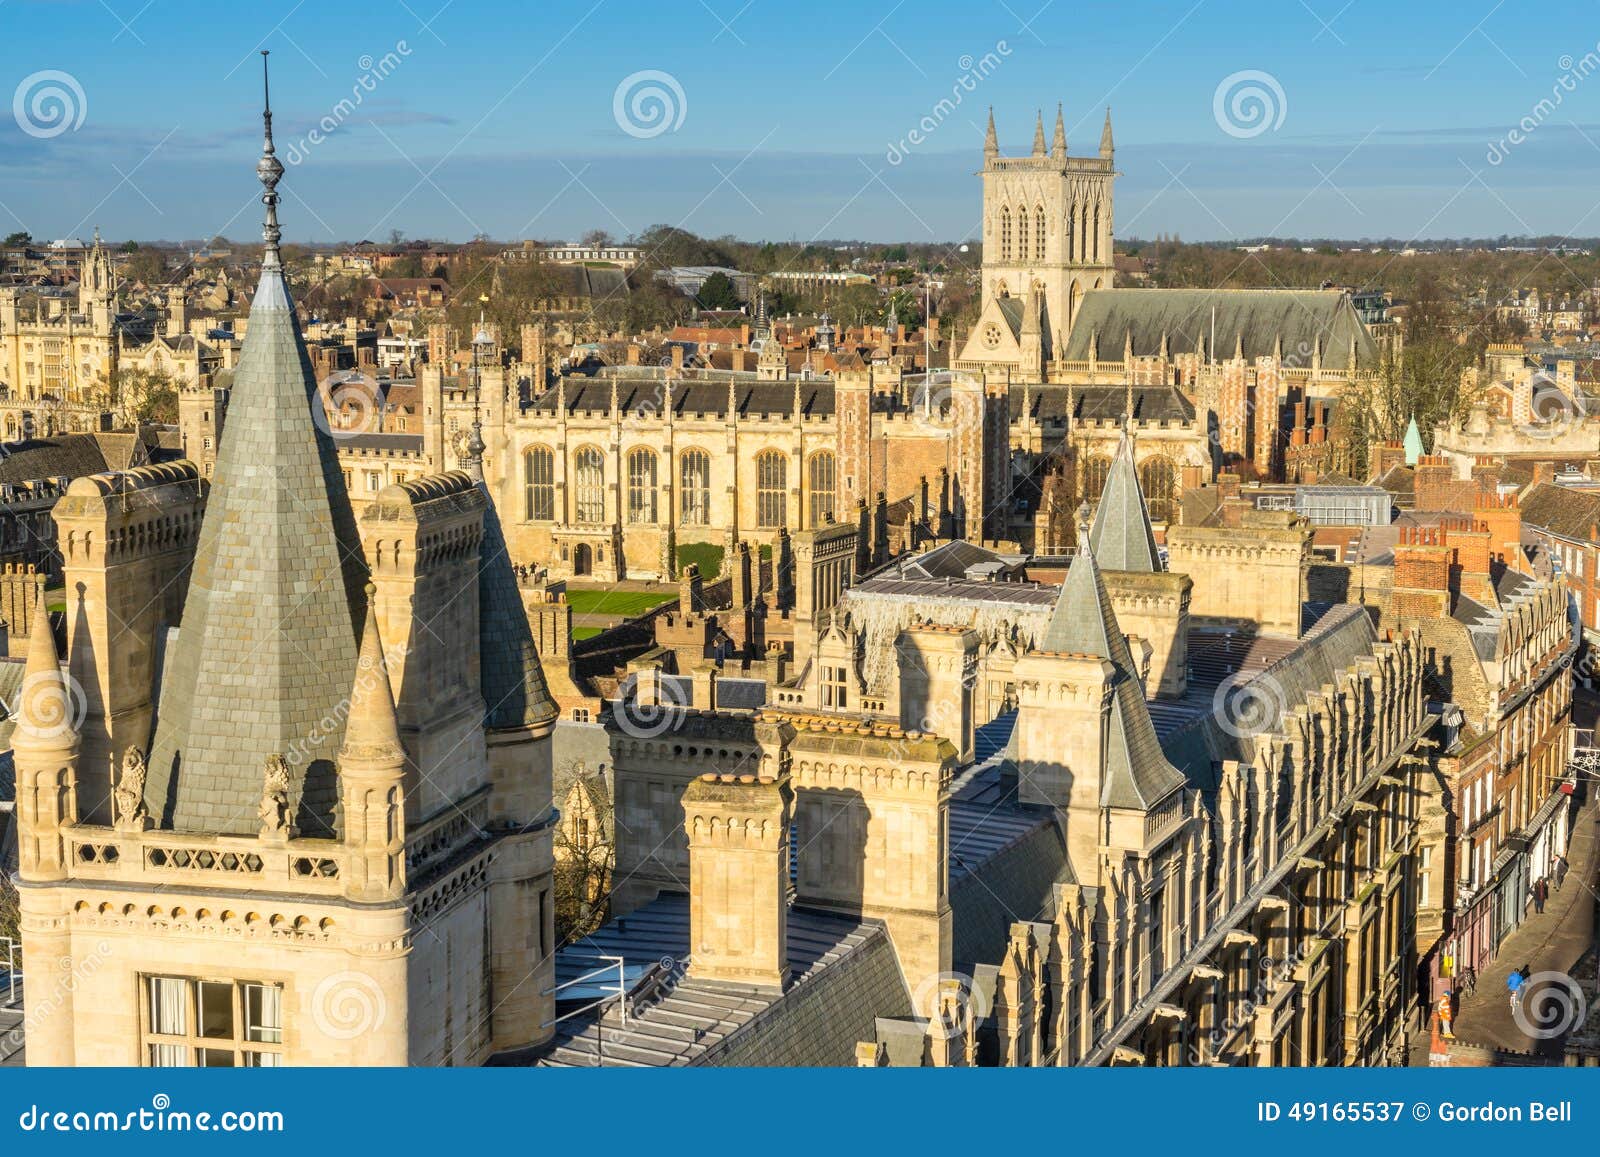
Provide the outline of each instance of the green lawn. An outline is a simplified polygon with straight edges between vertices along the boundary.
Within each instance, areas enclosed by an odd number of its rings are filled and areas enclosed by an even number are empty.
[[[721,545],[705,543],[681,544],[677,549],[677,562],[680,570],[690,564],[697,565],[702,578],[709,581],[717,577],[721,570],[724,553],[724,549]]]
[[[581,626],[573,628],[571,633],[572,641],[581,641],[593,637],[602,633],[605,628],[590,626]]]
[[[568,590],[567,599],[574,614],[614,614],[626,617],[638,615],[676,598],[676,594],[671,592],[658,593],[634,591]]]

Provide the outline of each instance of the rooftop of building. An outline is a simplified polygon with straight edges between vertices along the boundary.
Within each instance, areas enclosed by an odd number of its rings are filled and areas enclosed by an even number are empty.
[[[600,1019],[582,1014],[562,1023],[535,1063],[548,1066],[818,1065],[847,1065],[857,1040],[869,1038],[874,1016],[909,1013],[912,1001],[883,924],[791,906],[787,919],[787,956],[792,978],[786,990],[699,980],[684,975],[691,955],[689,896],[670,892],[557,951],[555,982],[578,1000],[557,1003],[557,1015],[597,998],[614,975],[606,958],[621,957],[632,1010],[624,1026],[614,1003]],[[591,983],[573,983],[601,970]]]
[[[1205,350],[1218,359],[1229,359],[1239,350],[1247,361],[1278,355],[1291,367],[1310,370],[1318,348],[1324,370],[1347,371],[1353,342],[1357,369],[1376,369],[1379,359],[1378,348],[1343,292],[1335,290],[1230,289],[1099,289],[1085,293],[1066,343],[1066,361],[1087,361],[1096,342],[1100,360],[1121,360],[1130,337],[1135,357],[1158,357],[1165,341],[1169,355]]]

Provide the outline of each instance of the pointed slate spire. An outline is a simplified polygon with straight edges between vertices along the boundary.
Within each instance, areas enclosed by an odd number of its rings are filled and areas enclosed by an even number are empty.
[[[1058,161],[1066,160],[1068,150],[1062,105],[1058,103],[1058,113],[1056,118],[1052,148],[1052,157]]]
[[[258,175],[264,187],[266,251],[230,398],[230,410],[199,535],[177,641],[167,660],[146,784],[146,806],[160,828],[223,834],[256,835],[263,790],[262,768],[276,756],[289,763],[289,818],[300,835],[334,836],[339,792],[333,761],[343,736],[341,705],[349,694],[366,567],[336,452],[277,250],[276,185],[283,171],[273,152],[269,112]]]
[[[1125,432],[1111,464],[1089,538],[1090,545],[1097,560],[1108,570],[1148,573],[1160,572],[1162,568],[1147,505],[1139,480],[1133,452],[1133,439]]]
[[[22,684],[12,704],[15,720],[11,746],[27,751],[52,750],[74,741],[76,729],[72,698],[58,655],[45,599],[45,579],[41,576],[38,582]]]
[[[1185,785],[1186,779],[1166,758],[1156,734],[1127,640],[1118,625],[1091,546],[1085,546],[1074,558],[1039,646],[1042,651],[1092,655],[1111,663],[1113,692],[1105,730],[1100,806],[1147,810]]]
[[[1108,105],[1106,114],[1100,142],[1100,156],[1104,159],[1108,160],[1112,159],[1114,151],[1111,112]]]
[[[989,111],[984,149],[986,161],[992,161],[998,158],[998,149],[997,136],[992,106]]]
[[[366,620],[350,698],[345,734],[340,756],[341,768],[351,762],[386,765],[396,759],[403,759],[396,705],[373,600],[377,589],[369,583],[367,590]]]
[[[1034,137],[1032,155],[1036,157],[1042,157],[1046,155],[1046,141],[1042,116],[1042,109],[1036,115],[1036,127]]]

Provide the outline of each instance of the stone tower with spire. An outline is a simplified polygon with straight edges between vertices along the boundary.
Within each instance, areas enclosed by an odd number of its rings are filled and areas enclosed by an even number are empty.
[[[1084,292],[1113,286],[1113,184],[1116,176],[1110,114],[1108,109],[1096,156],[1070,156],[1063,110],[1058,107],[1053,134],[1047,139],[1042,111],[1036,117],[1031,149],[1023,156],[1002,156],[992,110],[986,132],[983,170],[983,311],[960,357],[961,364],[1005,366],[1031,380],[1044,376],[1039,357],[1048,362],[1064,342]],[[1037,347],[1023,331],[1038,326]]]
[[[551,1033],[553,950],[551,703],[493,505],[481,480],[482,439],[469,444],[467,470],[418,478],[383,490],[355,523],[330,438],[312,416],[320,402],[279,253],[277,161],[268,110],[260,176],[266,208],[263,261],[211,488],[188,463],[76,489],[67,575],[84,574],[65,672],[47,614],[36,614],[14,733],[25,972],[41,979],[27,990],[27,1061],[43,1065],[210,1066],[477,1064],[539,1044]],[[109,567],[87,547],[98,538],[93,498],[137,490],[139,517],[177,519],[160,533],[192,555],[182,599],[163,601],[158,584],[174,567]],[[110,641],[94,624],[101,608],[156,604],[155,619]],[[49,976],[75,978],[64,1000]],[[189,505],[157,502],[169,490]]]

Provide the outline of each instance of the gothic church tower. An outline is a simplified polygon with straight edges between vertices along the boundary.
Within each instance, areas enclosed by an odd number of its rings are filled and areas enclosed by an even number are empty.
[[[1045,364],[1064,343],[1084,292],[1112,286],[1114,147],[1108,109],[1097,156],[1069,157],[1063,116],[1059,108],[1052,142],[1047,145],[1042,114],[1036,121],[1032,150],[1025,156],[1001,156],[992,113],[988,122],[983,165],[983,311],[957,365],[1008,368],[1025,380],[1043,380]]]

